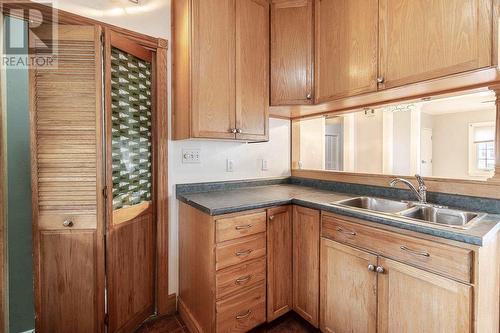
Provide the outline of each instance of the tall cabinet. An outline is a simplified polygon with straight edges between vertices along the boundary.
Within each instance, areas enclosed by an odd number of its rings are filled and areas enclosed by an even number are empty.
[[[173,139],[203,138],[222,139],[233,139],[251,141],[264,141],[268,139],[269,87],[269,4],[267,0],[179,0],[172,3],[173,32]]]
[[[34,69],[30,71],[32,86],[31,92],[32,160],[33,236],[36,327],[36,332],[73,332],[77,333],[102,332],[104,328],[104,227],[102,155],[102,126],[95,126],[102,123],[101,93],[102,89],[100,27],[94,26],[62,26],[58,26],[57,57],[57,67]],[[42,41],[35,40],[34,55],[46,53],[44,42],[52,44],[51,27],[41,27],[37,34]],[[79,54],[77,59],[71,54]]]

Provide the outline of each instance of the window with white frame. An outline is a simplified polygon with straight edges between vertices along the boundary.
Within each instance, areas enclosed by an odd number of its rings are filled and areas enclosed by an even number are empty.
[[[483,122],[481,123],[471,123],[469,126],[469,174],[472,176],[489,176],[495,168],[495,122]]]

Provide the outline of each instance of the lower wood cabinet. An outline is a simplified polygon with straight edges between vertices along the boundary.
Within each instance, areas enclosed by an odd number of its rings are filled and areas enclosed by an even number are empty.
[[[321,305],[320,327],[323,332],[340,333],[375,333],[377,329],[377,275],[374,271],[377,264],[377,256],[327,239],[321,239],[321,278],[320,285]],[[367,267],[373,267],[372,271]]]
[[[385,270],[377,275],[378,281],[378,332],[405,332],[409,333],[428,332],[452,332],[459,333],[472,332],[472,321],[473,287],[447,278],[388,259],[380,257],[378,263]]]
[[[320,211],[295,205],[293,208],[293,310],[314,326],[318,328],[319,322],[319,269],[320,265],[319,261],[320,239]]]
[[[267,244],[268,251],[267,262],[268,276],[267,299],[267,320],[271,321],[286,313],[292,309],[292,244],[292,206],[283,206],[275,208],[268,209],[268,219]]]

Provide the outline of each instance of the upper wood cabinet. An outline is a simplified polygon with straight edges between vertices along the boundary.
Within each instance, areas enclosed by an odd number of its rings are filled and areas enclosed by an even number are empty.
[[[298,206],[293,206],[293,310],[314,326],[318,328],[319,314],[319,270],[320,234],[320,211]]]
[[[378,7],[377,1],[371,0],[316,0],[315,23],[316,28],[315,99],[317,103],[377,90],[377,65]]]
[[[313,49],[314,45],[313,0],[274,0],[271,7],[271,105],[311,104],[313,100]]]
[[[275,1],[272,6],[271,19],[271,105],[310,104],[310,100],[303,98],[304,91],[313,91],[314,103],[318,104],[354,96],[441,78],[448,78],[452,75],[490,67],[495,64],[497,42],[494,35],[498,10],[493,11],[492,0],[431,0],[425,1],[401,0],[314,0],[314,5],[308,1]],[[456,90],[461,84],[444,82],[438,89],[429,82],[427,92],[446,89],[447,85]],[[311,89],[307,69],[311,67],[310,53],[314,53],[314,72]],[[314,10],[314,34],[310,33],[309,10]],[[370,100],[378,102],[376,94],[372,94]],[[380,100],[387,100],[387,96],[380,95]]]
[[[263,0],[175,0],[172,7],[173,31],[173,139],[202,138],[233,139],[262,141],[268,139],[269,77],[268,63],[269,35],[269,3]]]
[[[381,88],[388,88],[445,76],[491,65],[492,35],[492,5],[491,0],[435,0],[429,1],[399,0],[380,0],[379,52],[380,70]]]
[[[281,206],[267,210],[268,219],[267,236],[267,268],[268,272],[267,293],[267,321],[271,321],[288,312],[292,309],[292,291],[292,273],[293,275],[292,266],[292,211],[291,206]]]

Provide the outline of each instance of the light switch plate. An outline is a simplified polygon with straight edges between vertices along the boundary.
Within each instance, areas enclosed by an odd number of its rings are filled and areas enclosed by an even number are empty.
[[[182,154],[182,163],[186,163],[191,164],[201,163],[201,156],[200,149],[183,149]]]
[[[261,170],[263,171],[267,171],[268,169],[268,163],[266,159],[262,159],[261,162],[262,162],[261,166]]]

